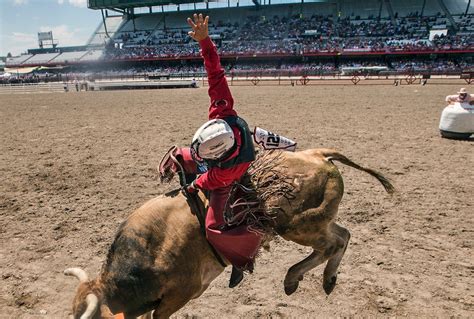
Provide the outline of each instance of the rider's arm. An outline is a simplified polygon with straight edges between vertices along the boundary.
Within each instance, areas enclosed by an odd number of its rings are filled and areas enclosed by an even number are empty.
[[[249,167],[250,163],[242,163],[227,169],[223,169],[216,167],[211,168],[209,171],[199,176],[195,183],[198,188],[208,190],[212,190],[230,185],[235,181],[239,180]]]
[[[209,119],[222,118],[230,116],[235,116],[237,115],[233,107],[234,102],[225,76],[225,73],[220,63],[220,59],[216,47],[210,38],[207,37],[199,42],[201,49],[201,54],[204,60],[205,67],[208,77],[209,88],[208,93],[211,101],[209,109]]]

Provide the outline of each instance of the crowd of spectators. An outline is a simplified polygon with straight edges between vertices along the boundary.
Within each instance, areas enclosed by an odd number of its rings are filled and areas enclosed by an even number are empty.
[[[460,35],[451,30],[447,35],[436,36],[429,41],[429,31],[434,27],[446,27],[446,19],[441,16],[422,17],[415,13],[402,18],[397,18],[395,24],[389,19],[362,19],[358,17],[336,18],[330,16],[314,15],[310,17],[302,17],[298,15],[291,17],[249,17],[241,23],[226,23],[218,21],[210,27],[210,33],[219,47],[220,54],[233,56],[246,55],[298,55],[317,54],[327,52],[361,51],[374,52],[448,50],[474,48],[474,33]],[[142,59],[188,57],[199,56],[198,46],[187,36],[187,27],[181,29],[162,29],[155,31],[119,32],[114,41],[108,48],[105,57],[107,59]],[[470,14],[459,21],[460,31],[466,32],[474,17]]]
[[[0,84],[11,84],[24,83],[26,84],[43,82],[41,83],[56,82],[61,82],[64,78],[64,74],[58,73],[53,73],[43,72],[41,73],[15,74],[9,74],[8,72],[9,76],[5,76],[5,72],[0,78]],[[0,76],[3,73],[0,71]]]
[[[408,71],[421,72],[428,71],[432,73],[439,73],[460,72],[469,68],[469,63],[466,61],[462,61],[458,62],[453,60],[439,59],[440,60],[429,61],[425,61],[403,60],[391,62],[391,69],[395,70],[399,72],[404,72]]]
[[[404,74],[408,73],[457,74],[462,71],[474,72],[473,59],[445,59],[425,60],[399,59],[391,61],[386,61],[374,59],[354,60],[347,60],[339,61],[331,59],[320,61],[296,62],[287,61],[252,63],[240,61],[235,62],[224,62],[224,67],[229,78],[235,77],[278,76],[322,75],[333,76],[343,73],[344,68],[360,68],[375,67],[380,68],[374,74],[380,75],[398,73]],[[86,80],[115,79],[121,78],[128,79],[133,78],[142,79],[154,75],[163,75],[175,77],[192,77],[199,78],[206,74],[202,63],[191,61],[181,63],[138,66],[108,66],[93,71],[84,66],[78,66],[68,70],[59,70],[54,73],[42,71],[26,74],[12,74],[9,78],[0,77],[0,83],[24,83],[47,82],[71,82],[75,79]]]

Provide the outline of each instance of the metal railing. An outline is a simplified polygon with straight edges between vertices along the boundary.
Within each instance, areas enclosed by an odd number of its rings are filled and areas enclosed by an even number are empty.
[[[62,83],[58,82],[51,82],[47,83],[32,83],[0,84],[0,94],[15,94],[36,93],[55,93],[66,92],[68,88],[67,84]]]

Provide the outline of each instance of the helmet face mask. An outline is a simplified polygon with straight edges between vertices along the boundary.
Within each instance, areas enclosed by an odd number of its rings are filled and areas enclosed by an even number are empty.
[[[215,119],[207,122],[198,129],[193,138],[191,146],[191,154],[195,160],[201,162],[205,160],[220,160],[234,147],[235,141],[233,130],[224,120],[219,119]]]
[[[205,160],[198,155],[199,149],[199,145],[200,145],[199,141],[193,141],[190,148],[190,152],[192,157],[195,162],[200,162],[201,164]]]

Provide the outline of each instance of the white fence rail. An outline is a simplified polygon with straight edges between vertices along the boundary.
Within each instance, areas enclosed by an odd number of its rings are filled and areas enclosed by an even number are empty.
[[[54,93],[65,92],[64,85],[63,83],[53,82],[51,83],[35,83],[13,84],[0,84],[0,94],[18,94],[39,93]]]

